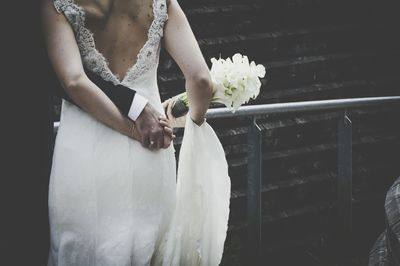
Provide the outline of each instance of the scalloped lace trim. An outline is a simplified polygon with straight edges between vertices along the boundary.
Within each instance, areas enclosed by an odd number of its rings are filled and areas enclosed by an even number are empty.
[[[104,80],[111,81],[115,84],[118,84],[124,82],[132,82],[144,74],[153,66],[157,64],[158,60],[158,54],[160,41],[163,36],[163,30],[165,22],[168,18],[168,15],[165,0],[153,0],[153,11],[154,17],[152,22],[148,31],[147,40],[137,55],[137,60],[127,71],[122,80],[119,79],[110,69],[106,58],[96,49],[93,34],[85,25],[85,14],[82,8],[75,3],[74,0],[54,0],[54,5],[57,11],[64,14],[72,26],[76,36],[77,42],[82,58],[82,60],[86,67],[92,71],[99,74]]]

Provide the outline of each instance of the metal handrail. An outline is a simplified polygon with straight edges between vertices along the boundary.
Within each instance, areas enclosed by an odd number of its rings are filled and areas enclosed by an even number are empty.
[[[396,102],[400,101],[400,96],[389,96],[385,97],[375,97],[357,98],[341,99],[327,100],[307,101],[283,103],[253,105],[243,106],[239,107],[237,111],[233,113],[227,108],[217,108],[209,109],[206,114],[206,119],[214,119],[234,117],[245,116],[253,116],[265,114],[295,112],[312,111],[333,110],[337,110],[353,108],[376,105],[396,103]],[[54,122],[54,129],[57,130],[59,126],[59,122]]]
[[[206,117],[211,119],[244,116],[253,116],[266,114],[311,111],[334,110],[338,110],[385,104],[395,103],[400,101],[400,96],[389,96],[387,97],[375,97],[357,98],[339,99],[327,100],[307,101],[283,103],[267,104],[243,106],[233,113],[226,108],[214,108],[208,110]]]
[[[347,109],[380,105],[399,104],[400,108],[400,96],[389,96],[387,97],[376,97],[341,99],[310,101],[255,105],[243,106],[233,113],[227,108],[214,108],[207,111],[206,118],[211,119],[228,118],[244,116],[252,118],[247,135],[248,152],[247,175],[247,213],[248,239],[247,248],[248,260],[251,265],[256,265],[260,263],[261,249],[261,211],[262,181],[262,129],[257,123],[257,116],[268,114],[320,111],[337,111],[341,113],[338,118],[337,135],[337,177],[338,181],[337,190],[337,225],[338,231],[344,238],[349,237],[351,231],[352,217],[352,123],[347,114]],[[60,124],[55,121],[54,126],[55,132]]]

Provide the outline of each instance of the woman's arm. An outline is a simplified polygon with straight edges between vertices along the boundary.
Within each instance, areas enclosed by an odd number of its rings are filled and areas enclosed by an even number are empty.
[[[50,61],[61,84],[68,96],[84,110],[105,124],[123,134],[138,140],[141,138],[133,131],[134,123],[124,116],[112,102],[94,83],[89,80],[84,71],[79,51],[72,28],[64,16],[56,12],[52,0],[42,0],[42,21],[45,40]]]
[[[204,59],[197,42],[186,17],[178,3],[177,0],[170,0],[168,7],[168,19],[165,26],[164,33],[164,44],[167,51],[175,61],[183,72],[186,82],[185,86],[187,91],[190,108],[191,119],[198,124],[200,124],[204,121],[205,114],[209,106],[212,95],[212,83],[208,67]]]

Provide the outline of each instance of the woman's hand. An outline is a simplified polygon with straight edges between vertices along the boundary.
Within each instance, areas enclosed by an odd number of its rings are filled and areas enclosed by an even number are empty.
[[[176,137],[173,133],[173,129],[167,118],[163,117],[159,117],[159,123],[162,128],[163,126],[163,143],[161,147],[165,149],[169,147],[172,142],[172,140],[176,138]],[[126,129],[124,134],[132,139],[142,143],[143,139],[142,135],[140,134],[138,129],[136,123],[129,119],[127,119],[126,122]],[[147,148],[151,150],[157,150],[156,143],[152,144],[150,144]]]
[[[164,127],[164,149],[168,148],[171,143],[176,137],[173,133],[173,127],[166,117],[161,117],[160,120],[160,125]]]
[[[163,148],[167,148],[173,139],[172,128],[169,124],[161,124],[160,122],[163,120],[167,120],[164,115],[155,109],[151,104],[147,103],[135,122],[136,130],[138,134],[141,138],[140,142],[142,143],[143,147],[148,148],[151,150],[157,150]]]
[[[180,117],[174,117],[172,114],[172,108],[173,102],[172,98],[170,98],[168,99],[162,103],[162,105],[165,111],[166,116],[169,123],[173,128],[181,128],[185,127],[186,120],[187,114],[184,115]]]

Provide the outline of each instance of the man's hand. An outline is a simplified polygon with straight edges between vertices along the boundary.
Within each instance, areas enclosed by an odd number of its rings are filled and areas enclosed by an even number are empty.
[[[135,122],[135,128],[136,132],[140,135],[142,146],[151,150],[157,150],[163,148],[168,148],[172,140],[176,137],[173,134],[173,130],[165,116],[156,111],[148,102],[145,107]]]

